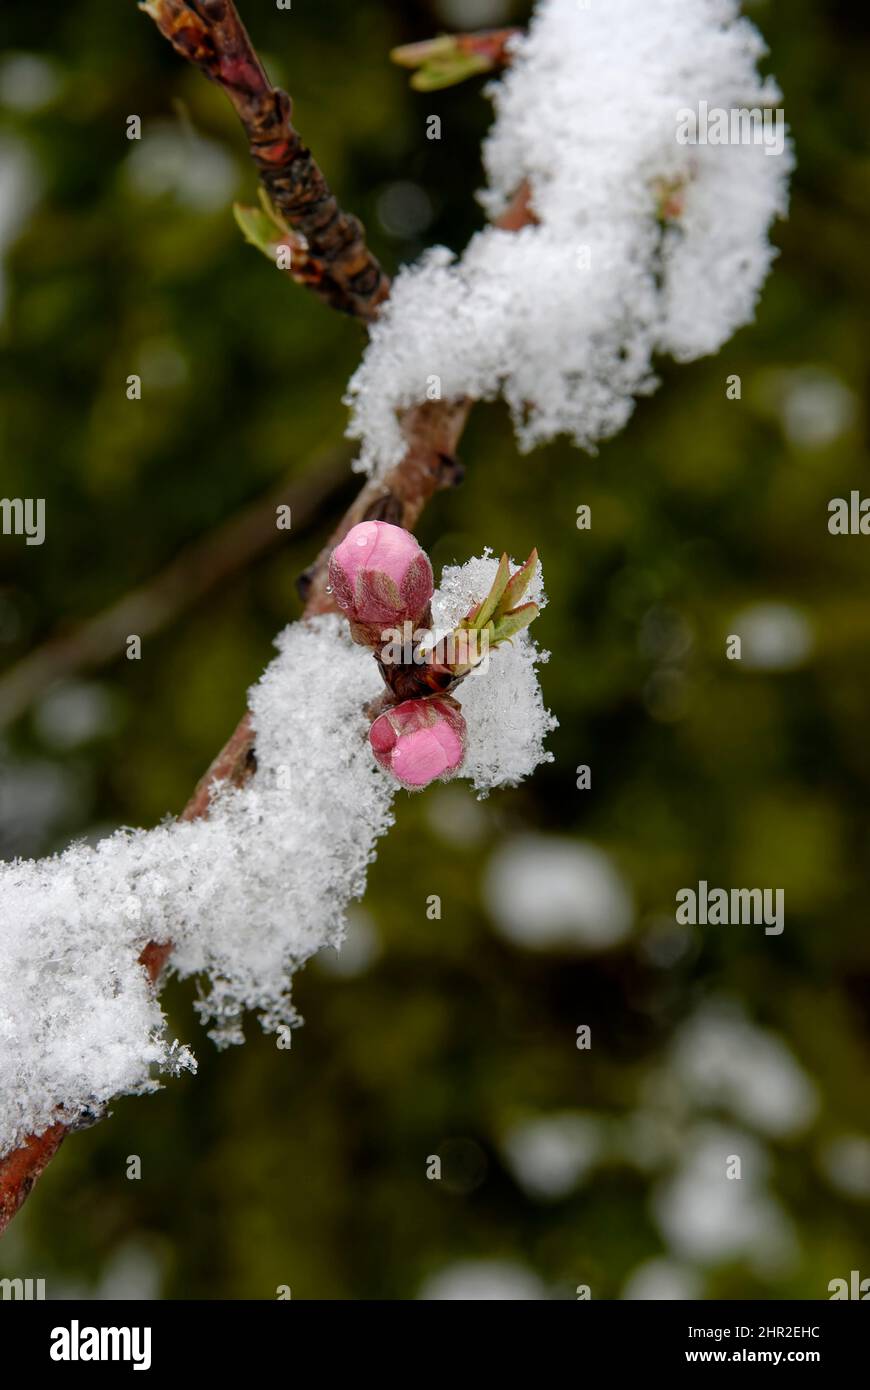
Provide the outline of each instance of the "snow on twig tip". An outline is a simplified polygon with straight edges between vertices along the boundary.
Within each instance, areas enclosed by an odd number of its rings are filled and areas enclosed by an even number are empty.
[[[439,390],[440,398],[506,399],[524,451],[563,433],[588,450],[626,425],[637,398],[655,389],[654,358],[664,352],[683,362],[717,351],[752,313],[775,252],[767,237],[772,220],[785,214],[791,159],[774,82],[756,71],[765,47],[756,29],[739,15],[738,0],[611,0],[585,8],[573,0],[539,0],[528,35],[512,43],[511,69],[489,87],[497,118],[483,148],[488,184],[480,199],[492,217],[502,214],[521,185],[529,186],[536,223],[511,233],[491,225],[475,235],[461,258],[438,246],[399,274],[348,389],[349,434],[362,443],[358,468],[379,476],[397,463],[405,449],[398,414]],[[723,141],[700,138],[701,123],[711,112],[751,116]]]

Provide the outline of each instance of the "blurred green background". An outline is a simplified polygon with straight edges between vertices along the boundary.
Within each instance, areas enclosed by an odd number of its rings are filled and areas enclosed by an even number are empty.
[[[828,534],[827,501],[869,487],[863,395],[868,376],[869,35],[857,8],[829,0],[760,0],[745,7],[766,36],[799,156],[791,213],[757,318],[715,357],[684,368],[664,363],[662,388],[594,459],[560,444],[520,458],[503,408],[478,407],[461,448],[467,482],[428,507],[419,532],[436,568],[493,546],[520,557],[539,546],[551,601],[535,632],[553,655],[541,674],[546,700],[560,720],[548,764],[528,784],[478,803],[462,784],[401,798],[342,957],[309,964],[294,987],[305,1025],[284,1052],[251,1021],[247,1046],[218,1055],[193,1015],[194,984],[173,984],[164,996],[175,1034],[195,1047],[201,1069],[150,1098],[118,1100],[108,1120],[69,1139],[1,1245],[0,1274],[46,1278],[50,1297],[274,1298],[283,1284],[298,1298],[531,1297],[591,1297],[827,1298],[830,1279],[870,1273],[870,938],[869,539]],[[45,545],[2,544],[0,648],[4,670],[133,590],[286,478],[342,467],[343,389],[364,345],[361,329],[285,282],[239,237],[229,207],[256,195],[240,132],[222,95],[178,59],[131,0],[72,0],[68,5],[3,4],[0,70],[0,493],[47,499]],[[306,521],[185,609],[180,591],[138,663],[123,656],[52,679],[1,733],[0,840],[4,856],[42,854],[124,824],[148,826],[177,811],[235,723],[281,625],[301,611],[294,585],[355,489],[348,472]],[[460,249],[479,222],[480,141],[491,116],[479,83],[419,96],[386,58],[391,46],[446,29],[525,20],[529,6],[497,0],[404,3],[244,0],[240,8],[274,80],[292,91],[298,127],[390,271],[435,240]],[[674,893],[699,882],[784,889],[787,928],[776,938],[753,926],[677,928]],[[126,376],[142,373],[143,401],[126,401]],[[743,636],[743,661],[724,659],[729,633]],[[127,142],[127,115],[142,116],[143,140]],[[742,1157],[742,1180],[725,1181],[728,1154]],[[578,504],[592,506],[592,531],[575,528]],[[442,116],[441,142],[424,138],[430,113]],[[426,917],[428,895],[442,896],[441,920]],[[743,396],[726,399],[726,377],[737,373]],[[126,1178],[131,1154],[142,1157],[142,1180]],[[578,765],[591,767],[591,790],[577,789]]]

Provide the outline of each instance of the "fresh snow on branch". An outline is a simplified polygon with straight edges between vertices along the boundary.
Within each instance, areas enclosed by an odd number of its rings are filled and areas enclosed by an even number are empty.
[[[473,670],[460,687],[459,694],[468,731],[468,744],[461,776],[470,779],[481,796],[496,787],[516,785],[541,763],[552,761],[552,754],[543,751],[543,739],[558,723],[544,705],[535,665],[548,659],[550,653],[540,651],[527,632],[521,632],[512,643],[501,646],[490,654],[486,669]],[[433,599],[433,623],[436,629],[450,629],[462,618],[472,603],[491,588],[498,567],[496,559],[487,552],[483,557],[443,570],[441,584]],[[543,608],[546,604],[539,565],[526,597]]]
[[[755,27],[739,16],[737,0],[610,0],[586,8],[573,0],[540,0],[527,37],[513,42],[513,66],[491,88],[497,119],[483,149],[489,188],[480,196],[489,214],[497,216],[526,179],[538,223],[515,233],[489,226],[474,237],[461,259],[438,247],[399,274],[347,394],[352,410],[349,433],[362,442],[358,468],[378,474],[399,462],[405,447],[396,413],[432,396],[505,397],[524,450],[564,433],[588,449],[625,426],[637,397],[655,389],[654,357],[663,352],[684,362],[716,351],[752,314],[774,254],[767,238],[772,219],[785,214],[792,155],[786,143],[679,143],[686,112],[752,110],[774,107],[781,97],[772,79],[760,79],[756,65],[766,49]]]
[[[368,745],[365,707],[384,691],[372,654],[352,642],[344,617],[329,615],[290,626],[278,637],[279,654],[249,694],[256,737],[257,775],[244,788],[224,787],[215,794],[207,820],[167,823],[149,831],[120,831],[95,846],[77,845],[44,861],[17,861],[0,866],[0,1156],[60,1118],[74,1123],[81,1113],[97,1111],[116,1095],[154,1090],[156,1073],[196,1066],[188,1049],[167,1038],[164,1016],[137,958],[148,941],[173,942],[172,968],[208,983],[200,1009],[218,1043],[240,1042],[243,1011],[255,1010],[268,1031],[296,1021],[290,997],[291,972],[320,948],[341,943],[347,905],[361,895],[378,839],[390,827],[396,784],[377,764]],[[468,760],[463,772],[481,792],[518,782],[544,760],[543,740],[555,722],[544,708],[536,674],[537,649],[524,631],[463,684],[463,707],[468,723]],[[486,592],[496,573],[496,561],[488,556],[447,570],[432,605],[439,622],[460,617]],[[543,604],[539,568],[530,595]]]

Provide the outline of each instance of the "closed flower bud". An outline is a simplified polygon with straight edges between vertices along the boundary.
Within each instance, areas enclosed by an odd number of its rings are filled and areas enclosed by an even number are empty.
[[[408,621],[415,625],[428,623],[433,584],[432,568],[428,558],[413,536],[401,527],[378,521],[367,521],[355,525],[333,552],[329,566],[329,581],[338,607],[348,616],[354,641],[376,648],[385,640],[384,634]]]
[[[381,714],[372,724],[369,735],[372,748],[378,763],[409,790],[417,790],[437,779],[446,780],[458,771],[464,759],[466,738],[466,725],[457,702],[448,697],[433,696],[405,701]]]

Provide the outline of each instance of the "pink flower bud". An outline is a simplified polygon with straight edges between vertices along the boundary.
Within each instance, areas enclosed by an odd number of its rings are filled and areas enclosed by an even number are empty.
[[[438,779],[446,780],[458,770],[465,757],[466,725],[457,702],[447,697],[434,696],[406,701],[385,711],[372,724],[369,734],[371,745],[378,763],[409,790],[419,789]]]
[[[385,639],[383,634],[409,621],[416,626],[426,619],[433,590],[432,568],[428,558],[413,536],[401,527],[378,521],[367,521],[355,525],[333,552],[329,566],[329,581],[338,606],[348,616],[354,641],[378,648]]]

